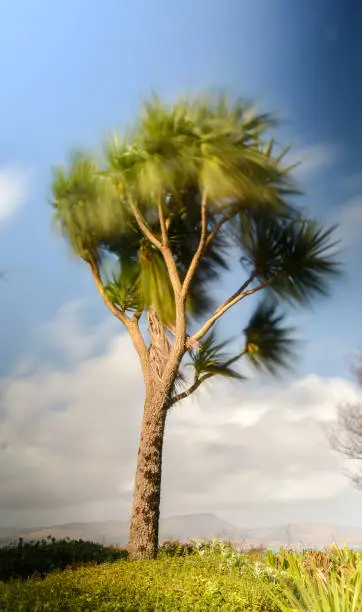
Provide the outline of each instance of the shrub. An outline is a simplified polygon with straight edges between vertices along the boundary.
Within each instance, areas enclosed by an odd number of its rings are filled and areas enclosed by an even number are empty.
[[[164,556],[169,557],[181,557],[186,556],[191,554],[195,554],[195,550],[194,546],[190,543],[181,543],[175,540],[168,540],[163,542],[162,546],[159,547],[158,553],[158,557],[161,558]]]
[[[68,567],[76,568],[84,564],[91,564],[95,565],[127,558],[129,552],[111,547],[107,547],[88,541],[64,539],[58,541],[50,536],[40,541],[25,542],[21,539],[16,543],[0,548],[0,580],[6,581],[12,578],[26,579],[30,577],[43,577],[51,571]]]
[[[48,610],[52,612],[115,611],[144,611],[165,610],[169,612],[182,610],[195,611],[209,611],[228,610],[248,612],[277,612],[278,608],[271,600],[263,579],[248,573],[242,575],[232,569],[226,573],[220,569],[220,557],[209,555],[202,557],[193,554],[180,557],[165,557],[152,561],[117,562],[96,567],[83,567],[76,571],[53,572],[42,580],[32,578],[26,582],[18,581],[11,581],[6,584],[0,582],[0,609],[6,612],[38,612]],[[281,588],[277,583],[272,586],[274,594],[282,596]]]

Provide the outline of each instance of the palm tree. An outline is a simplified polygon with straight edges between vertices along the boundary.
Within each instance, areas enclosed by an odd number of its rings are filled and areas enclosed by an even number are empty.
[[[87,265],[104,303],[129,332],[142,367],[145,389],[145,399],[130,529],[130,550],[133,558],[153,558],[157,553],[163,441],[166,416],[173,405],[191,394],[206,380],[217,375],[243,379],[234,365],[242,358],[271,371],[287,364],[293,346],[290,330],[284,326],[278,303],[283,300],[304,304],[317,294],[327,293],[329,281],[338,271],[332,250],[331,229],[325,230],[315,222],[304,217],[289,200],[299,193],[292,181],[291,170],[284,162],[285,150],[276,155],[274,142],[265,137],[275,123],[269,115],[256,113],[245,102],[229,103],[225,95],[181,100],[169,107],[156,98],[147,103],[133,129],[122,140],[115,136],[107,144],[101,161],[84,152],[72,156],[69,167],[55,169],[52,185],[52,201],[56,221],[74,251]],[[228,310],[262,291],[266,294],[240,336],[240,348],[235,355],[228,354],[224,342],[217,342],[214,325]],[[234,268],[240,262],[244,277],[236,291],[221,304],[216,303],[211,289],[227,269]],[[190,354],[193,377],[189,386],[183,372],[185,354]],[[111,278],[105,276],[105,263],[111,261],[114,271]],[[142,333],[142,323],[147,318],[149,335]]]

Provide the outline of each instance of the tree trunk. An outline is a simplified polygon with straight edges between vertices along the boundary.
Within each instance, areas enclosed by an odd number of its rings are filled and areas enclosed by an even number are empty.
[[[148,351],[151,370],[152,384],[148,385],[146,393],[135,481],[133,504],[130,528],[129,551],[131,559],[152,559],[157,557],[159,528],[159,515],[161,488],[162,456],[164,432],[169,399],[170,383],[165,390],[162,381],[162,375],[169,357],[171,345],[164,328],[155,310],[151,308],[148,312],[148,327],[151,341]]]
[[[153,394],[145,399],[145,402],[135,481],[133,504],[130,528],[129,550],[130,558],[134,560],[139,559],[153,559],[157,557],[159,530],[159,515],[161,488],[162,458],[163,442],[167,409],[167,402],[158,394]]]
[[[178,370],[185,348],[185,339],[183,338],[169,365],[169,360],[172,346],[170,341],[155,309],[150,308],[148,312],[148,326],[151,342],[148,350],[150,369],[150,377],[146,384],[146,397],[145,401],[135,481],[133,503],[130,527],[129,552],[131,559],[156,559],[158,548],[160,499],[161,495],[162,453],[166,418],[174,385],[178,375]],[[164,381],[163,376],[167,365],[171,366]]]

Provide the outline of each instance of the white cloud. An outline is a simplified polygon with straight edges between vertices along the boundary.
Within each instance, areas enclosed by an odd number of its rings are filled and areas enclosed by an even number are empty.
[[[62,346],[68,355],[73,351],[75,358],[66,370],[38,365],[30,374],[13,376],[0,382],[2,401],[0,408],[0,523],[19,522],[30,524],[127,517],[131,506],[133,481],[142,413],[143,389],[140,366],[127,335],[110,336],[102,325],[90,332],[88,344],[79,323],[82,313],[73,306],[61,310],[58,319],[48,326],[49,342],[71,335]],[[354,401],[358,396],[356,388],[346,380],[310,376],[298,381],[256,386],[254,382],[233,386],[217,384],[200,391],[199,402],[188,400],[178,405],[170,413],[166,428],[162,509],[164,515],[207,511],[219,513],[248,506],[252,515],[260,508],[272,515],[273,507],[282,504],[333,501],[338,494],[344,495],[350,484],[341,473],[335,456],[329,448],[322,425],[335,417],[338,401]],[[99,354],[99,337],[104,339],[104,350]]]
[[[327,498],[331,498],[347,488],[346,478],[340,473],[336,473],[314,470],[313,473],[309,473],[291,478],[285,478],[283,482],[279,486],[275,488],[272,494],[274,500],[283,502],[288,501],[300,501],[311,499],[315,500]],[[323,481],[323,486],[320,485]]]
[[[346,202],[341,206],[335,216],[335,221],[338,225],[338,235],[344,247],[350,247],[360,243],[361,238],[362,218],[362,195],[357,195]]]
[[[23,203],[27,195],[27,191],[29,178],[29,173],[19,168],[10,165],[0,168],[0,223],[2,222],[12,215]]]
[[[314,178],[319,173],[333,165],[337,158],[337,153],[336,148],[329,144],[319,143],[315,143],[315,144],[293,148],[287,157],[288,163],[299,163],[300,165],[295,168],[294,173],[295,177],[300,181],[306,181]]]
[[[102,324],[92,329],[87,328],[82,318],[85,305],[84,301],[80,300],[76,300],[61,306],[57,313],[56,320],[56,324],[52,321],[45,323],[38,331],[38,335],[45,344],[51,344],[52,348],[62,354],[69,360],[76,362],[83,360],[99,350],[103,351],[104,345],[112,336],[116,327],[115,320],[110,317],[106,318]]]

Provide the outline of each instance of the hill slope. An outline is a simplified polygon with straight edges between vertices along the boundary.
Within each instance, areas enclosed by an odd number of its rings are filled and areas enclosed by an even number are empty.
[[[160,519],[160,541],[171,540],[187,541],[191,539],[202,540],[210,540],[214,538],[238,542],[246,547],[263,545],[267,547],[276,548],[289,545],[293,546],[318,547],[326,546],[334,542],[341,545],[345,542],[349,546],[362,547],[362,528],[357,528],[311,523],[297,523],[289,525],[288,529],[284,526],[268,526],[248,528],[242,528],[225,521],[213,514],[192,514],[169,517]],[[21,537],[25,540],[37,540],[51,536],[57,539],[65,538],[90,540],[107,545],[117,544],[122,546],[128,544],[128,535],[129,525],[127,521],[108,521],[104,522],[74,523],[44,527],[35,529],[5,528],[0,527],[0,545],[4,545]]]

